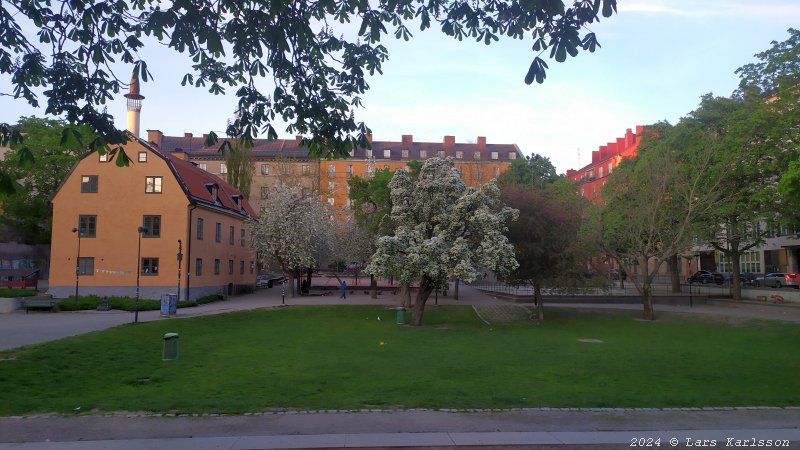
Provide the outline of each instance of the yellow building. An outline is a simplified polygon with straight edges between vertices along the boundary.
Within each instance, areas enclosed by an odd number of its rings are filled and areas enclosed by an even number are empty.
[[[350,209],[349,187],[348,180],[354,176],[369,177],[376,171],[387,167],[393,170],[406,167],[410,161],[423,160],[434,157],[451,157],[468,186],[477,186],[497,177],[510,166],[511,161],[525,157],[515,144],[487,144],[485,137],[478,137],[477,143],[455,143],[455,136],[445,136],[442,142],[415,142],[412,135],[403,135],[401,141],[371,141],[372,149],[358,148],[353,150],[348,158],[332,160],[311,158],[307,148],[301,146],[301,139],[255,140],[252,150],[255,162],[253,182],[249,198],[256,211],[260,210],[263,199],[269,195],[269,188],[279,183],[302,186],[309,194],[318,195],[336,211],[344,213]],[[190,132],[181,137],[164,136],[159,130],[148,130],[149,143],[165,152],[182,152],[200,168],[224,178],[227,172],[224,155],[218,151],[222,141],[209,148],[204,145],[206,136],[193,136]]]
[[[140,298],[158,298],[163,294],[174,294],[180,291],[180,299],[193,299],[215,293],[234,293],[252,286],[255,280],[255,260],[250,248],[250,234],[244,221],[255,213],[240,192],[218,177],[185,160],[186,152],[165,153],[130,134],[130,140],[123,148],[132,161],[128,168],[120,168],[94,151],[80,158],[52,198],[53,214],[49,292],[57,298],[73,295],[77,288],[80,295],[135,295],[138,278]]]

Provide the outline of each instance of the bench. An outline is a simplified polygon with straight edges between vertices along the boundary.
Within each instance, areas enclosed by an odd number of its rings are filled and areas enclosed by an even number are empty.
[[[48,308],[52,312],[58,311],[57,300],[51,298],[41,297],[28,297],[26,298],[21,298],[20,300],[22,305],[26,310],[26,314],[29,312],[30,308]]]

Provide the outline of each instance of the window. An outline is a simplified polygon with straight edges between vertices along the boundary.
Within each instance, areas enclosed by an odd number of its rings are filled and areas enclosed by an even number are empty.
[[[228,171],[226,163],[220,163],[220,174],[227,174]]]
[[[333,164],[329,164],[327,168],[327,171],[328,177],[334,177],[335,175],[335,165]]]
[[[492,160],[496,160],[500,157],[499,156],[498,152],[491,152],[491,158]]]
[[[230,226],[229,229],[229,243],[230,245],[234,245],[235,243],[235,230],[234,226]]]
[[[99,162],[108,162],[109,160],[109,153],[106,151],[105,153],[101,154],[98,152],[99,158]]]
[[[195,275],[198,276],[202,276],[203,262],[204,261],[200,258],[196,258],[195,271]]]
[[[78,274],[84,276],[90,276],[94,274],[94,257],[79,257],[77,267],[78,265]]]
[[[148,238],[156,238],[160,237],[161,219],[161,215],[144,215],[143,218],[143,226],[145,230],[142,235],[143,237]]]
[[[348,210],[351,208],[351,201],[348,197],[345,202],[345,209]]]
[[[387,159],[391,158],[391,150],[389,149],[385,149],[383,152],[383,157]]]
[[[239,269],[240,275],[244,275],[245,263],[242,259],[242,261],[240,261]]]
[[[138,162],[147,162],[147,152],[138,152]]]
[[[162,177],[158,176],[147,176],[146,179],[146,184],[145,193],[162,193]]]
[[[456,159],[463,159],[463,151],[456,151],[455,154]]]
[[[438,152],[438,156],[441,158],[445,158],[446,154],[444,150],[439,150]]]
[[[228,273],[229,275],[233,275],[234,269],[234,261],[232,260],[228,260]]]
[[[291,174],[291,166],[288,164],[282,164],[281,167],[281,172],[283,175],[287,175]]]
[[[97,215],[79,215],[79,224],[78,231],[79,235],[83,238],[92,238],[96,237],[96,227]]]
[[[425,150],[420,150],[420,158],[427,158],[427,151]]]
[[[610,163],[608,165],[608,174],[611,174],[612,172],[613,165],[614,164]]]
[[[334,182],[328,182],[328,192],[334,192],[336,188],[336,183]]]
[[[517,159],[517,153],[515,152],[509,152],[509,158],[510,160],[514,160]]]
[[[220,273],[220,269],[221,263],[220,259],[215,259],[214,262],[214,273],[215,275],[219,275]]]
[[[601,165],[598,169],[598,177],[601,178],[603,177],[603,168]]]
[[[409,156],[409,151],[407,149],[403,149],[402,151],[401,149],[401,156],[403,159],[407,159]]]
[[[240,244],[243,248],[245,245],[245,230],[243,227],[240,231]]]
[[[203,228],[204,222],[202,218],[198,218],[197,221],[197,233],[196,231],[197,236],[197,240],[203,240]]]
[[[262,175],[269,175],[269,166],[266,164],[261,164],[261,169],[260,171]]]
[[[215,242],[221,242],[221,236],[222,224],[217,222],[215,225]]]
[[[269,195],[269,188],[266,186],[262,186],[260,191],[261,193],[261,199],[267,199]]]
[[[159,267],[158,269],[159,262],[159,258],[142,258],[141,265],[141,275],[158,275]]]
[[[307,164],[303,164],[302,167],[302,175],[309,175],[310,173],[310,166]]]
[[[98,175],[91,175],[89,176],[81,176],[81,193],[98,193]]]
[[[329,197],[327,198],[327,202],[330,206],[334,206],[335,202],[335,199],[333,197]]]
[[[476,177],[478,180],[482,179],[483,173],[482,175],[482,171],[480,167],[477,167],[475,171]]]
[[[353,173],[353,165],[347,165],[346,170],[346,177],[348,178],[352,177]]]
[[[476,160],[480,160],[481,158],[481,152],[477,151],[475,152],[474,153],[473,158]]]
[[[207,170],[207,166],[206,163],[198,163],[198,167],[203,170],[205,171]]]

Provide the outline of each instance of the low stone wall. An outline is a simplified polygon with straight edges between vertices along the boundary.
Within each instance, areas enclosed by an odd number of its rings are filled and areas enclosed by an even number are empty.
[[[20,308],[21,304],[20,300],[17,298],[0,298],[0,314],[4,314],[12,312],[15,310]]]

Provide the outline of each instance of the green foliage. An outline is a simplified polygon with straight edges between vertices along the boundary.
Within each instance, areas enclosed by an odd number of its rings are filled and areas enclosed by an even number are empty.
[[[512,161],[508,169],[499,177],[498,182],[502,187],[504,185],[513,184],[542,187],[546,185],[554,183],[559,178],[554,167],[549,158],[536,154],[534,154],[523,160],[519,159]]]
[[[800,192],[800,159],[790,162],[787,170],[782,177],[778,185],[778,189],[787,205],[789,210],[793,212],[792,217],[797,223],[800,223]]]
[[[225,161],[227,169],[227,181],[244,195],[245,199],[249,198],[253,176],[255,169],[254,158],[251,145],[240,139],[236,139],[232,144],[226,141],[219,149],[225,153]]]
[[[72,132],[68,132],[70,125],[62,121],[33,117],[22,117],[14,129],[25,136],[25,141],[11,141],[11,151],[7,153],[5,160],[0,161],[0,177],[11,183],[12,189],[4,188],[0,197],[3,203],[3,214],[0,220],[6,234],[31,244],[48,243],[50,238],[50,224],[52,217],[52,210],[49,200],[80,156],[87,152],[75,135],[76,133],[86,138],[90,138],[92,133],[87,126],[76,127]]]
[[[279,116],[288,122],[287,132],[311,136],[303,141],[316,156],[345,156],[354,145],[368,146],[366,125],[355,120],[354,110],[369,87],[365,78],[382,72],[382,65],[389,55],[380,41],[391,33],[398,39],[410,39],[409,23],[419,24],[421,31],[436,25],[447,36],[490,44],[504,36],[511,39],[532,38],[536,54],[524,82],[543,82],[547,65],[539,56],[550,48],[550,58],[560,62],[582,50],[592,52],[600,45],[587,26],[616,12],[616,0],[584,0],[564,1],[467,3],[459,0],[397,0],[372,4],[359,0],[300,2],[291,0],[243,2],[231,0],[163,3],[155,0],[95,3],[83,0],[49,2],[12,0],[9,7],[0,9],[0,74],[10,75],[15,96],[39,107],[36,89],[44,87],[48,114],[64,117],[71,123],[89,123],[102,138],[89,143],[92,150],[125,141],[127,137],[113,126],[113,119],[102,107],[124,88],[127,75],[113,73],[114,62],[132,68],[135,76],[147,82],[152,76],[145,61],[139,59],[145,39],[163,44],[192,60],[192,71],[183,76],[181,84],[205,88],[213,94],[224,94],[228,88],[237,90],[237,120],[229,127],[247,142],[261,133],[272,139],[278,136],[273,124]],[[35,38],[22,31],[29,21],[38,31]],[[118,149],[117,164],[127,163],[127,156]]]
[[[75,296],[73,295],[58,302],[59,310],[67,311],[95,310],[103,301],[103,297],[96,295],[80,295],[76,301]],[[111,296],[107,298],[112,310],[135,311],[137,307],[135,298],[124,296]],[[222,300],[218,294],[201,297],[195,300],[183,300],[177,303],[178,308],[192,307]],[[139,299],[138,311],[160,310],[162,301],[153,299]]]
[[[12,288],[0,287],[0,298],[8,298],[25,297],[34,296],[38,294],[38,292],[34,290],[22,289]]]
[[[469,307],[457,306],[430,308],[425,328],[398,327],[392,319],[395,311],[379,306],[337,306],[315,307],[292,306],[208,317],[139,323],[0,353],[1,416],[26,415],[52,412],[73,414],[78,405],[82,411],[144,411],[162,413],[231,413],[258,412],[273,408],[325,409],[400,408],[627,407],[800,406],[800,379],[785,375],[800,371],[796,350],[800,329],[796,324],[773,322],[750,322],[733,326],[699,319],[665,318],[657,323],[637,322],[630,313],[600,313],[554,309],[545,323],[526,321],[486,326]],[[180,337],[180,356],[176,361],[162,362],[163,334],[176,331]],[[578,338],[599,338],[604,344],[579,343]],[[782,380],[778,383],[765,383],[765,379]]]

